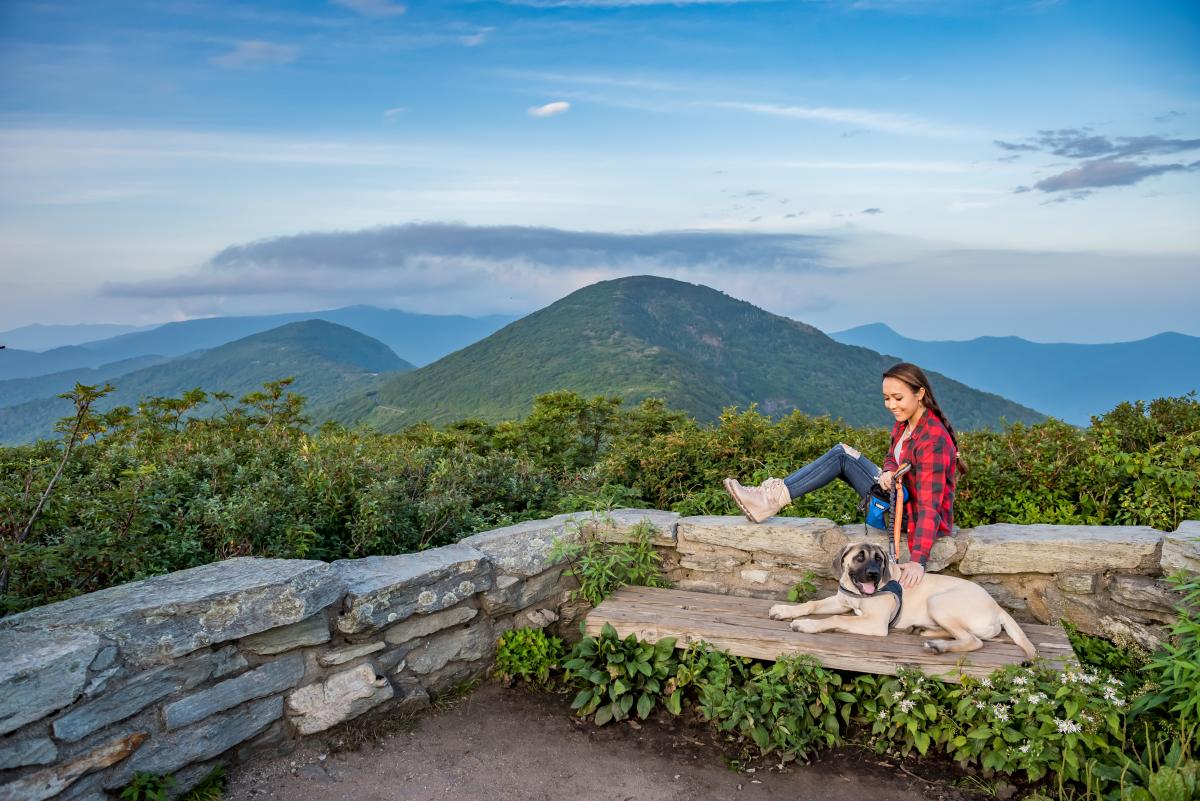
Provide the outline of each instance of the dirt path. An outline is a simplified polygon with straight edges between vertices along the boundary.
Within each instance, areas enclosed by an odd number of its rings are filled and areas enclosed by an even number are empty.
[[[412,728],[365,744],[356,752],[329,753],[322,742],[310,742],[290,756],[232,771],[225,797],[229,801],[326,801],[337,798],[358,801],[628,801],[714,801],[772,799],[792,801],[858,801],[865,798],[885,798],[889,801],[958,801],[979,798],[949,787],[931,785],[894,769],[879,766],[873,757],[843,751],[827,755],[812,766],[790,766],[780,771],[761,766],[752,773],[731,771],[715,745],[710,729],[664,715],[634,727],[626,723],[599,728],[572,718],[562,697],[531,694],[486,683],[449,710],[427,713]]]

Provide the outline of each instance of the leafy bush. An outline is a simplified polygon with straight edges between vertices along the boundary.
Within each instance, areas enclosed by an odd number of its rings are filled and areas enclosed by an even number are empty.
[[[680,711],[680,692],[676,689],[664,696],[664,689],[675,671],[677,662],[674,652],[675,638],[664,638],[653,644],[639,642],[633,634],[621,640],[613,627],[606,622],[599,637],[584,637],[575,647],[565,665],[567,682],[583,685],[571,705],[583,718],[593,714],[596,725],[627,719],[634,710],[640,719],[645,719],[660,701],[675,715]]]
[[[525,627],[504,632],[499,639],[495,659],[494,673],[507,683],[520,679],[531,684],[544,685],[549,682],[551,670],[557,667],[562,660],[565,652],[563,642],[557,637],[547,635],[543,629]]]
[[[566,559],[569,565],[566,572],[577,579],[580,587],[572,593],[574,597],[582,597],[595,606],[621,586],[669,587],[661,572],[661,558],[652,544],[652,528],[648,522],[642,521],[633,527],[626,542],[611,543],[589,538],[581,544],[562,539],[556,540],[550,554],[551,560]]]
[[[1194,738],[1200,734],[1200,575],[1176,575],[1168,578],[1181,595],[1181,603],[1177,606],[1178,616],[1170,628],[1171,639],[1153,655],[1146,667],[1156,688],[1137,702],[1134,712],[1161,710],[1177,722],[1179,731],[1186,737]]]

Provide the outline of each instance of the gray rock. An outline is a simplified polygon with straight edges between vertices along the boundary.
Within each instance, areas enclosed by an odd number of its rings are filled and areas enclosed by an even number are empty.
[[[103,692],[112,680],[128,675],[128,671],[119,665],[109,668],[94,676],[89,680],[88,684],[83,693],[84,697],[91,698]]]
[[[474,535],[462,540],[460,544],[479,550],[489,559],[499,572],[526,578],[537,575],[562,562],[550,559],[550,552],[556,539],[577,543],[583,540],[578,519],[582,519],[581,515],[564,514],[543,520],[527,521],[510,526]]]
[[[1158,546],[1163,534],[1151,528],[1140,526],[1081,526],[993,524],[972,529],[966,553],[959,565],[959,571],[965,575],[984,573],[990,574],[1035,573],[1047,574],[1149,569],[1157,566]]]
[[[839,526],[826,519],[773,517],[761,524],[752,524],[743,516],[697,516],[682,518],[678,523],[678,536],[681,551],[685,551],[687,542],[732,548],[755,553],[755,561],[762,561],[758,554],[783,558],[794,566],[828,574],[832,557],[847,541],[846,535]]]
[[[422,552],[397,556],[379,556],[335,562],[335,568],[346,583],[347,593],[337,625],[344,634],[359,634],[391,625],[418,613],[427,614],[458,605],[463,599],[492,587],[491,565],[480,551],[460,543]]]
[[[343,592],[338,577],[326,563],[307,560],[265,559],[241,557],[114,587],[28,611],[0,620],[0,629],[31,631],[73,627],[106,636],[119,644],[122,656],[140,667],[165,661],[212,644],[236,639],[302,620],[335,602]]]
[[[169,792],[170,798],[175,799],[186,794],[198,785],[216,769],[224,766],[222,762],[214,760],[209,762],[189,766],[173,774],[174,782]]]
[[[94,700],[72,710],[54,722],[53,731],[55,736],[68,742],[75,742],[113,723],[126,719],[159,700],[177,692],[189,689],[205,681],[211,674],[214,659],[211,653],[144,671],[136,675],[117,689],[108,691]]]
[[[34,737],[17,740],[7,740],[0,744],[0,770],[32,765],[44,765],[51,764],[57,759],[58,750],[53,741],[46,737]]]
[[[0,630],[0,734],[8,733],[30,722],[40,719],[73,702],[83,691],[87,677],[88,666],[96,656],[101,641],[93,634],[80,632],[21,632]]]
[[[750,560],[750,554],[745,552],[738,552],[738,555],[694,553],[683,556],[679,561],[679,566],[688,570],[704,572],[728,572]]]
[[[403,676],[395,678],[394,683],[399,697],[393,706],[398,714],[414,714],[428,708],[431,700],[427,691],[417,678],[410,676]]]
[[[330,627],[323,614],[317,614],[293,624],[277,628],[245,638],[239,645],[248,652],[261,655],[271,655],[284,652],[295,648],[323,644],[331,639]]]
[[[1090,573],[1071,573],[1058,575],[1055,580],[1057,586],[1065,592],[1080,594],[1090,594],[1095,592],[1097,583],[1097,575]]]
[[[452,661],[473,661],[482,659],[494,652],[495,639],[491,623],[488,619],[484,619],[459,631],[441,633],[426,640],[408,654],[407,659],[408,669],[418,675],[431,673],[440,669]]]
[[[477,615],[478,610],[472,607],[460,605],[443,611],[422,616],[414,616],[401,623],[387,629],[384,633],[386,643],[390,645],[398,645],[471,620]]]
[[[303,677],[305,668],[303,655],[293,654],[267,663],[255,669],[169,704],[164,709],[164,719],[167,730],[177,729],[239,705],[253,699],[265,697],[295,687]]]
[[[347,670],[333,674],[323,681],[300,688],[287,697],[287,710],[289,719],[300,734],[306,735],[325,730],[343,721],[351,719],[392,698],[395,692],[387,679],[376,674],[374,668],[367,664],[362,664]]]
[[[1166,582],[1143,576],[1131,575],[1117,575],[1110,581],[1109,594],[1114,601],[1130,608],[1147,612],[1158,622],[1169,623],[1175,620],[1177,616],[1176,606],[1182,603],[1182,596],[1170,589]]]
[[[219,678],[242,670],[248,666],[246,658],[233,646],[227,646],[213,653],[214,665],[212,673],[212,678]]]
[[[1191,573],[1200,573],[1200,520],[1183,521],[1175,532],[1164,536],[1160,563],[1162,575],[1170,575],[1180,570]]]
[[[191,764],[209,760],[257,735],[283,715],[283,697],[276,696],[251,702],[228,713],[210,717],[191,727],[158,734],[119,769],[106,779],[105,786],[111,788],[126,785],[136,770],[161,774],[174,773]]]
[[[262,733],[249,740],[234,752],[237,764],[283,756],[295,750],[295,742],[288,739],[282,721],[272,725]]]
[[[399,646],[382,652],[375,660],[381,671],[387,674],[403,671],[407,666],[405,659],[410,652],[421,644],[419,640],[411,640]]]
[[[675,585],[676,589],[698,592],[702,592],[714,594],[728,594],[728,586],[717,582],[701,580],[689,580],[677,581]]]
[[[451,662],[434,673],[424,675],[420,677],[421,683],[428,692],[434,695],[452,690],[485,674],[489,668],[488,664],[482,661],[460,662]]]
[[[502,576],[497,579],[496,586],[481,596],[480,603],[487,614],[496,617],[514,612],[534,604],[543,602],[554,594],[562,577],[563,567],[557,567],[526,580],[519,579],[515,576]]]
[[[114,645],[109,645],[101,649],[90,666],[90,670],[98,672],[108,670],[114,663],[118,654],[118,648]]]
[[[586,535],[590,535],[601,542],[630,542],[634,527],[646,522],[651,528],[651,543],[657,546],[674,547],[677,539],[677,525],[681,516],[677,513],[659,510],[622,508],[605,512],[591,513],[577,513],[570,516]]]
[[[332,667],[344,664],[360,657],[382,650],[387,647],[387,643],[380,641],[349,646],[323,653],[318,656],[318,663],[323,667]]]
[[[135,732],[106,742],[68,760],[36,772],[24,775],[19,779],[0,786],[0,801],[42,801],[60,794],[85,774],[111,766],[125,759],[140,747],[148,735],[144,732]]]

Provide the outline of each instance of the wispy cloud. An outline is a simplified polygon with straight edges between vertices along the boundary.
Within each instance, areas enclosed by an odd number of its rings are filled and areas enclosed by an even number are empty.
[[[332,0],[334,4],[344,7],[364,16],[371,17],[385,17],[402,15],[406,13],[407,9],[405,5],[387,0]]]
[[[734,101],[722,101],[709,104],[714,107],[743,111],[773,116],[853,125],[862,128],[882,130],[900,134],[927,136],[949,136],[957,134],[956,130],[913,115],[846,107],[791,105],[783,105]]]
[[[548,117],[562,114],[568,111],[571,107],[570,103],[565,101],[556,101],[540,106],[528,108],[528,114],[535,117]]]
[[[240,68],[271,65],[281,65],[290,63],[296,59],[299,51],[298,47],[273,43],[260,40],[248,40],[239,42],[231,52],[212,58],[212,63],[228,68]]]
[[[540,8],[614,8],[667,5],[676,6],[699,5],[734,5],[752,3],[777,2],[777,0],[503,0],[504,4]]]
[[[1175,155],[1200,150],[1200,138],[1192,139],[1167,138],[1153,135],[1111,137],[1094,133],[1091,128],[1066,128],[1053,130],[1042,130],[1021,144],[995,140],[996,145],[1006,151],[1044,151],[1063,158],[1081,160],[1079,165],[1038,181],[1032,186],[1018,186],[1014,191],[1020,193],[1036,190],[1049,193],[1066,193],[1047,204],[1087,198],[1097,189],[1132,185],[1148,178],[1169,173],[1190,172],[1200,169],[1200,162],[1155,162],[1150,157]]]
[[[1171,172],[1192,171],[1200,168],[1200,161],[1189,164],[1145,164],[1111,158],[1085,162],[1080,166],[1037,182],[1033,187],[1045,192],[1052,192],[1131,185],[1150,177]]]
[[[489,34],[495,30],[495,27],[484,27],[479,29],[475,33],[459,36],[459,42],[465,46],[470,47],[475,47],[483,44]]]

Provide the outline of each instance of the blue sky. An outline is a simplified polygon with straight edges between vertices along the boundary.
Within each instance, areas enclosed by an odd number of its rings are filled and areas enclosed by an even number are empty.
[[[1194,3],[892,0],[777,2],[388,2],[27,2],[8,0],[0,6],[0,259],[8,292],[0,293],[0,330],[36,322],[149,322],[198,316],[322,308],[361,302],[435,313],[526,313],[600,278],[648,272],[703,283],[830,331],[878,320],[919,339],[1014,334],[1045,341],[1113,341],[1173,330],[1200,336],[1200,5]]]

